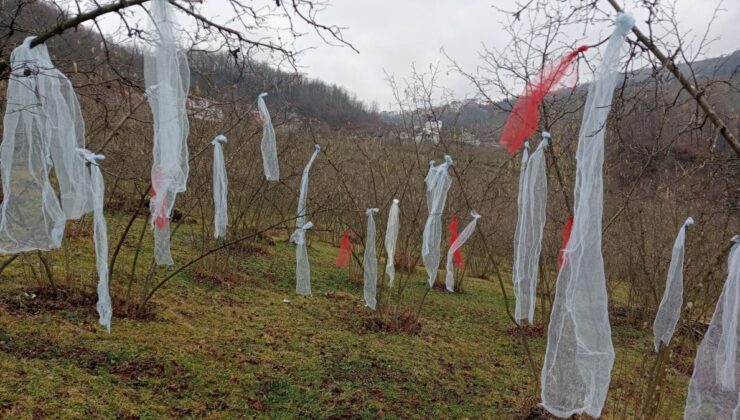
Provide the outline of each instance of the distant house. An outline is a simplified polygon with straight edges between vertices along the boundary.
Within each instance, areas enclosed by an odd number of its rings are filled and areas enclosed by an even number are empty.
[[[461,135],[460,139],[463,144],[471,145],[477,147],[481,146],[481,142],[480,140],[476,135],[472,133],[467,131],[463,131]]]
[[[419,144],[424,141],[432,142],[434,145],[438,145],[440,140],[440,135],[442,128],[442,121],[438,120],[428,117],[429,119],[420,127],[415,127],[415,142]]]

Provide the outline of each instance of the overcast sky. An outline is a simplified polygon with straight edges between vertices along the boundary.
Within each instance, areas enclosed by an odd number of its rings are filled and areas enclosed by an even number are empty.
[[[356,53],[349,48],[328,45],[306,27],[298,27],[308,34],[295,42],[295,48],[305,50],[298,58],[299,71],[309,76],[342,86],[368,104],[376,102],[381,110],[394,108],[392,92],[387,83],[385,71],[399,79],[410,75],[412,62],[421,70],[436,62],[443,74],[439,82],[453,91],[456,98],[470,97],[477,92],[464,77],[449,69],[449,62],[440,51],[441,47],[465,69],[472,72],[480,62],[479,54],[484,43],[489,49],[501,49],[508,44],[507,34],[501,30],[501,23],[511,17],[495,9],[513,10],[524,0],[316,0],[325,2],[329,5],[320,12],[317,19],[320,23],[344,27],[343,36],[361,52]],[[722,5],[710,33],[712,38],[717,38],[707,51],[708,56],[727,54],[739,48],[740,0],[675,0],[679,30],[686,35],[686,43],[703,35],[717,5]],[[199,5],[202,14],[219,23],[234,27],[234,13],[227,0],[205,0]],[[573,44],[592,43],[610,34],[610,29],[606,23],[583,29],[574,29],[568,42]],[[108,34],[126,40],[125,31],[116,15],[110,15],[104,19],[103,26]],[[640,0],[629,0],[627,8],[636,16],[638,26],[645,28],[646,9],[638,7]],[[276,11],[274,0],[252,0],[252,4],[261,12]],[[286,23],[278,19],[266,22],[266,26],[286,28]],[[140,9],[134,9],[131,16],[147,19]],[[263,35],[276,40],[276,31]],[[608,10],[607,0],[602,0],[602,9]],[[498,100],[496,92],[487,92]],[[283,40],[287,38],[284,31],[280,34]],[[671,0],[664,0],[661,4],[669,4]],[[180,15],[183,26],[188,25]]]
[[[464,67],[473,71],[480,60],[478,55],[483,42],[490,48],[502,48],[508,41],[499,28],[506,17],[491,5],[514,10],[516,2],[512,0],[374,0],[370,1],[350,0],[333,0],[331,7],[320,13],[321,20],[349,28],[343,34],[361,53],[355,53],[348,48],[336,48],[323,45],[314,38],[303,41],[319,47],[304,53],[300,60],[302,71],[310,76],[343,86],[368,103],[376,101],[381,109],[387,109],[393,102],[392,94],[385,80],[384,70],[399,77],[408,76],[412,62],[420,68],[439,62],[442,69],[447,70],[448,62],[440,52],[442,47]],[[724,10],[720,12],[711,33],[720,39],[711,45],[710,55],[726,54],[740,48],[740,31],[737,26],[740,21],[740,0],[677,0],[677,15],[682,33],[690,30],[699,36],[703,33],[715,7],[721,4]],[[472,95],[475,91],[464,78],[453,72],[442,79],[445,85],[453,90],[458,98]],[[606,29],[594,28],[595,38]],[[639,23],[640,11],[634,11]]]

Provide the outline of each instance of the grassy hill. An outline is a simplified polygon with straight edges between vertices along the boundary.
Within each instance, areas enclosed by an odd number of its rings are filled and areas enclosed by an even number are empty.
[[[521,343],[505,312],[505,301],[496,283],[479,279],[466,279],[466,292],[451,294],[434,289],[426,298],[417,332],[401,333],[382,331],[374,314],[363,306],[361,285],[349,280],[346,271],[332,267],[336,249],[324,243],[313,242],[310,247],[314,296],[306,298],[294,295],[294,246],[278,239],[273,246],[263,245],[233,250],[180,275],[155,296],[152,313],[141,319],[115,317],[111,335],[98,326],[92,291],[96,280],[90,250],[90,238],[83,234],[70,240],[67,251],[78,275],[67,281],[90,290],[90,296],[78,292],[54,299],[40,293],[29,280],[29,269],[39,263],[32,253],[12,263],[0,276],[0,417],[35,418],[46,416],[69,418],[255,417],[266,418],[538,418],[542,416]],[[625,418],[636,409],[647,366],[654,360],[651,335],[612,319],[617,358],[604,417]],[[669,369],[669,389],[662,413],[667,418],[678,418],[682,411],[693,354],[673,360]],[[526,329],[538,364],[543,360],[546,327],[536,326]],[[181,229],[174,250],[178,262],[197,252],[188,245],[188,229]],[[123,296],[123,284],[113,284],[114,296]],[[65,252],[57,250],[52,257],[59,266]],[[421,291],[424,282],[420,273],[413,292]]]

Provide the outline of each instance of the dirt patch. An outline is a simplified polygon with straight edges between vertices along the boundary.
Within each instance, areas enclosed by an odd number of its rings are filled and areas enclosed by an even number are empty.
[[[110,365],[109,358],[105,353],[79,346],[61,346],[54,342],[43,337],[33,336],[18,338],[2,335],[0,338],[0,351],[24,359],[53,360],[67,360],[80,367],[90,371],[94,371],[100,367],[107,367]]]
[[[190,271],[189,276],[192,281],[197,284],[202,284],[221,287],[231,289],[244,283],[244,279],[236,273],[229,270],[216,270],[208,271],[201,269]]]
[[[110,372],[119,375],[128,380],[138,380],[147,377],[160,377],[164,375],[165,371],[165,365],[153,359],[134,359],[110,366]]]
[[[612,305],[609,309],[609,316],[612,326],[627,326],[638,329],[642,328],[646,321],[652,318],[652,314],[648,314],[645,310],[641,308],[620,306]]]
[[[341,291],[331,291],[333,292],[328,292],[324,295],[330,299],[337,300],[352,301],[357,300],[354,295]]]
[[[432,289],[440,291],[445,292],[447,291],[445,282],[444,280],[440,280],[438,275],[438,277],[435,281],[432,286]]]
[[[91,238],[93,233],[91,223],[85,223],[76,221],[74,222],[68,222],[65,228],[65,236],[69,239],[84,239]]]
[[[164,387],[171,391],[181,391],[187,388],[187,379],[191,376],[183,366],[173,361],[163,361],[147,357],[118,361],[108,353],[80,346],[65,346],[43,337],[36,336],[22,337],[16,337],[0,334],[0,351],[14,356],[21,359],[28,359],[62,361],[70,362],[80,368],[93,372],[106,371],[118,376],[135,386],[143,380],[149,378],[164,378],[169,379]]]
[[[401,272],[405,272],[410,273],[414,271],[421,257],[419,256],[412,255],[397,251],[394,257],[394,266],[396,271]]]
[[[240,254],[245,255],[250,255],[269,256],[270,252],[267,250],[263,244],[255,241],[241,241],[231,246],[230,249]]]
[[[97,300],[97,294],[64,286],[58,286],[55,291],[50,288],[19,289],[0,296],[0,306],[5,307],[11,314],[21,315],[55,311],[79,311],[92,316],[98,316],[95,307]],[[137,303],[131,303],[127,305],[125,300],[113,298],[112,304],[114,312],[114,318],[128,318],[140,320],[154,320],[155,306],[150,303],[140,310]]]
[[[137,206],[140,202],[140,193],[127,194],[124,193],[120,194],[114,194],[109,197],[106,204],[106,208],[109,212],[114,210],[127,213],[132,213],[136,211]],[[148,206],[142,205],[142,208],[146,208],[148,211]],[[141,211],[142,214],[146,214],[146,211]]]
[[[548,413],[544,408],[538,405],[533,407],[526,413],[514,416],[513,419],[520,420],[539,420],[544,419],[548,420],[557,418]],[[576,419],[580,418],[579,416],[575,416],[570,419]]]
[[[513,327],[506,330],[506,334],[509,336],[517,336],[520,334],[518,330],[521,329],[524,331],[525,336],[531,338],[540,337],[544,336],[545,329],[545,325],[523,325],[519,327]]]
[[[259,401],[251,399],[248,399],[247,402],[250,408],[257,411],[264,412],[269,411],[269,407],[265,404]]]
[[[417,317],[404,313],[395,318],[384,315],[372,313],[364,318],[362,324],[362,332],[378,333],[379,332],[404,333],[405,334],[416,335],[420,333],[422,329],[422,325],[419,321]]]
[[[119,376],[125,380],[128,385],[137,386],[144,386],[148,380],[163,380],[155,387],[164,391],[178,393],[188,390],[190,379],[192,375],[185,367],[174,361],[169,361],[165,362],[151,358],[138,358],[124,361],[110,366],[109,371],[114,374]]]
[[[60,357],[60,349],[52,342],[41,337],[36,336],[28,337],[24,339],[17,339],[0,333],[0,351],[20,358],[33,359],[51,359]]]
[[[75,289],[59,286],[55,291],[49,288],[37,288],[26,290],[16,290],[0,297],[0,302],[9,310],[14,313],[34,314],[51,311],[69,310],[92,307],[93,311],[98,298],[89,293]]]

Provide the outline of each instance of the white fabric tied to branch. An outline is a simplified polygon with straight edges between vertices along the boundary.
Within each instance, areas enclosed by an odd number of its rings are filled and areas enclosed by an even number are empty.
[[[315,149],[309,161],[303,170],[300,187],[298,205],[297,210],[296,227],[299,228],[305,225],[308,211],[307,206],[307,199],[309,176],[311,168],[320,151],[320,145],[316,143]]]
[[[227,138],[222,135],[217,135],[211,143],[214,147],[213,164],[213,189],[214,211],[214,221],[215,225],[214,238],[223,238],[226,233],[226,229],[228,225],[228,209],[227,205],[228,189],[228,182],[222,144],[227,142]]]
[[[49,159],[52,150],[59,147],[51,145],[62,132],[69,133],[77,129],[77,119],[64,121],[62,115],[69,117],[69,104],[65,99],[76,102],[70,86],[66,97],[62,92],[62,84],[66,88],[69,82],[52,64],[46,47],[43,43],[34,48],[29,47],[33,37],[29,37],[11,53],[10,62],[11,73],[8,81],[6,107],[3,125],[3,140],[0,146],[0,168],[2,183],[3,201],[0,207],[0,253],[16,254],[33,250],[48,250],[59,247],[63,237],[66,217],[47,176],[53,164]],[[60,167],[60,185],[65,177],[64,172]]]
[[[389,212],[386,231],[385,242],[385,247],[387,258],[385,271],[388,276],[388,284],[391,289],[394,285],[395,267],[395,251],[400,225],[400,216],[399,199],[393,199]]]
[[[97,287],[98,299],[96,306],[99,316],[99,323],[104,326],[110,333],[112,313],[112,305],[109,290],[109,279],[107,225],[103,212],[105,188],[102,173],[99,167],[99,162],[105,159],[105,156],[92,153],[88,150],[79,148],[75,151],[82,156],[82,161],[88,166],[86,176],[89,181],[90,188],[89,192],[90,200],[93,206],[94,234],[94,242],[96,257],[96,266],[99,278]]]
[[[291,236],[290,241],[296,244],[296,292],[297,294],[306,296],[311,295],[311,283],[310,268],[307,251],[306,236],[306,232],[313,227],[313,222],[308,222],[299,228],[297,228]]]
[[[376,309],[377,271],[376,240],[376,228],[373,213],[378,213],[379,208],[366,208],[367,222],[366,240],[363,261],[364,287],[364,298],[367,306],[374,310]]]
[[[62,210],[68,220],[78,219],[93,210],[93,205],[89,196],[89,179],[86,175],[85,163],[78,157],[77,148],[84,147],[85,130],[80,107],[71,83],[63,73],[54,67],[45,45],[39,45],[34,48],[29,47],[34,38],[29,36],[19,48],[19,53],[27,58],[19,61],[16,74],[21,76],[20,82],[24,85],[24,89],[37,89],[29,94],[35,98],[31,107],[23,110],[41,114],[44,120],[44,127],[41,133],[48,136],[43,140],[49,148],[49,152],[60,192],[59,196]],[[25,77],[25,68],[29,69],[30,75]]]
[[[621,53],[627,32],[634,26],[634,20],[630,15],[620,14],[616,20],[616,27],[607,44],[601,65],[596,72],[586,100],[577,151],[577,168],[574,201],[575,212],[572,232],[564,253],[564,259],[558,277],[548,332],[547,348],[541,374],[541,394],[543,407],[555,416],[565,417],[584,412],[593,417],[599,417],[607,394],[614,357],[608,313],[608,302],[602,252],[602,234],[604,135],[617,79]]]
[[[668,347],[678,321],[683,303],[683,272],[686,232],[689,226],[694,224],[694,220],[689,216],[680,229],[674,242],[672,250],[672,255],[667,276],[666,286],[653,324],[654,334],[654,341],[655,351],[658,351],[661,342]]]
[[[174,264],[174,261],[172,257],[170,245],[170,229],[169,224],[161,229],[155,226],[153,229],[154,237],[154,255],[156,264],[160,266],[170,266]]]
[[[304,169],[302,175],[297,209],[296,228],[290,239],[293,242],[297,245],[296,252],[296,293],[303,296],[312,295],[311,286],[310,269],[306,244],[306,231],[313,227],[313,223],[306,221],[307,211],[307,194],[310,170],[320,151],[320,146],[316,144],[315,149],[312,155]]]
[[[737,366],[740,361],[737,346],[740,336],[738,331],[740,314],[740,235],[736,235],[732,240],[732,244],[728,259],[728,275],[707,331],[698,349],[690,384],[684,415],[684,419],[736,419],[740,399],[737,388],[740,381],[740,371]]]
[[[84,162],[79,157],[77,149],[85,147],[85,128],[79,103],[71,83],[63,73],[54,67],[44,45],[40,45],[32,49],[37,60],[34,64],[38,65],[38,97],[50,136],[49,142],[51,159],[60,191],[60,203],[67,220],[76,220],[93,210],[93,204],[89,195],[90,186]],[[33,38],[26,38],[29,43]]]
[[[445,162],[437,166],[434,165],[434,161],[430,161],[429,171],[425,179],[428,212],[429,212],[423,233],[422,254],[423,263],[428,274],[428,283],[430,288],[435,283],[440,263],[440,247],[442,236],[442,223],[441,218],[445,205],[447,196],[452,180],[447,170],[453,163],[452,158],[448,155],[444,155]]]
[[[536,303],[536,292],[538,277],[539,262],[544,225],[546,221],[547,181],[545,159],[545,149],[549,144],[550,136],[549,132],[542,132],[542,140],[534,153],[529,156],[529,142],[525,143],[520,173],[518,200],[518,218],[514,240],[514,256],[513,275],[514,293],[516,298],[515,321],[520,322],[526,318],[532,325]]]
[[[150,208],[156,226],[155,231],[155,259],[158,265],[171,265],[169,221],[177,193],[185,191],[189,171],[187,139],[189,130],[186,108],[186,103],[190,82],[190,74],[186,57],[177,44],[175,17],[167,0],[151,0],[151,45],[144,51],[144,74],[147,96],[153,116],[154,126],[152,181],[152,188],[155,194],[150,201]]]
[[[260,94],[258,98],[258,109],[262,119],[263,125],[263,135],[261,145],[261,149],[265,178],[269,181],[279,181],[279,166],[277,152],[276,137],[274,128],[271,122],[271,118],[267,107],[263,98],[269,94],[265,92]]]
[[[455,253],[470,237],[474,233],[478,220],[481,216],[475,211],[471,212],[472,219],[450,246],[447,254],[446,271],[446,278],[445,283],[447,291],[454,292],[455,284],[453,258]]]

